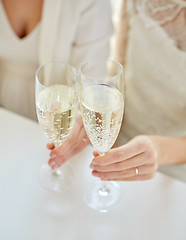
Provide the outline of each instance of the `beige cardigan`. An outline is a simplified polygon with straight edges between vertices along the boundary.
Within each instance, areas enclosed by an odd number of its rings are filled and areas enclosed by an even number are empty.
[[[43,64],[49,61],[55,60],[70,63],[76,67],[89,59],[96,59],[103,60],[107,58],[109,54],[109,42],[112,31],[112,24],[110,4],[108,0],[58,0],[53,1],[49,0],[45,0],[41,28],[39,48],[39,64]]]

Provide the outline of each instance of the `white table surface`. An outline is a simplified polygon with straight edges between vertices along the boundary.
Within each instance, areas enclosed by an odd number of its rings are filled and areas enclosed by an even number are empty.
[[[72,159],[71,163],[76,173],[73,185],[68,190],[64,195],[57,195],[46,191],[38,184],[38,172],[39,168],[43,162],[48,160],[48,151],[45,146],[47,140],[43,135],[37,123],[7,111],[0,109],[0,160],[1,164],[0,171],[0,239],[3,240],[125,240],[186,240],[186,184],[182,182],[158,173],[153,180],[142,182],[124,182],[120,183],[121,191],[121,198],[116,208],[107,213],[100,213],[91,209],[84,203],[83,196],[84,188],[93,177],[90,174],[89,164],[92,158],[92,153],[93,149],[89,147],[77,156]]]

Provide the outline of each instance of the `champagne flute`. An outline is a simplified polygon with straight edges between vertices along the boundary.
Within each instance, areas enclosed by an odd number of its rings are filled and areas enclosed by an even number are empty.
[[[122,121],[124,108],[124,88],[123,67],[120,63],[110,60],[103,62],[90,62],[83,65],[80,70],[79,98],[81,111],[84,125],[88,136],[95,150],[102,156],[112,147],[116,140],[119,133]],[[119,185],[115,182],[97,181],[88,186],[85,192],[85,202],[92,208],[102,212],[106,212],[113,207],[119,198],[120,193],[119,190]]]
[[[42,130],[49,140],[55,144],[55,147],[59,147],[63,142],[69,134],[72,128],[75,121],[78,107],[78,99],[75,88],[76,83],[78,74],[76,69],[69,65],[63,63],[57,62],[51,62],[39,67],[36,72],[35,98],[38,121]],[[73,176],[73,171],[69,164],[65,164],[61,167],[53,169],[46,163],[42,165],[39,175],[39,179],[40,183],[46,190],[59,193],[63,192],[72,182]]]

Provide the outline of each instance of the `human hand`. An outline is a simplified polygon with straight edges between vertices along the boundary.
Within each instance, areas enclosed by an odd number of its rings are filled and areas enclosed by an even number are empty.
[[[80,113],[79,112],[76,121],[72,130],[70,134],[65,140],[60,147],[56,148],[55,149],[55,145],[52,143],[47,144],[47,148],[52,151],[50,153],[50,158],[48,162],[52,169],[59,167],[69,159],[84,149],[90,142],[88,138],[84,127],[83,124],[82,118]]]
[[[152,138],[147,136],[137,136],[126,144],[117,148],[112,149],[103,156],[99,156],[97,152],[94,152],[94,158],[90,166],[93,169],[92,174],[98,177],[102,180],[107,181],[111,180],[114,181],[128,181],[143,180],[152,179],[155,175],[158,165],[158,157],[159,153],[156,145]]]

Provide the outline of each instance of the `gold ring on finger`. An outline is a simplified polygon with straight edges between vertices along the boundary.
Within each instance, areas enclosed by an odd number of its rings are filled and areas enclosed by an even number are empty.
[[[139,174],[139,170],[136,166],[135,168],[135,174],[138,175]]]

